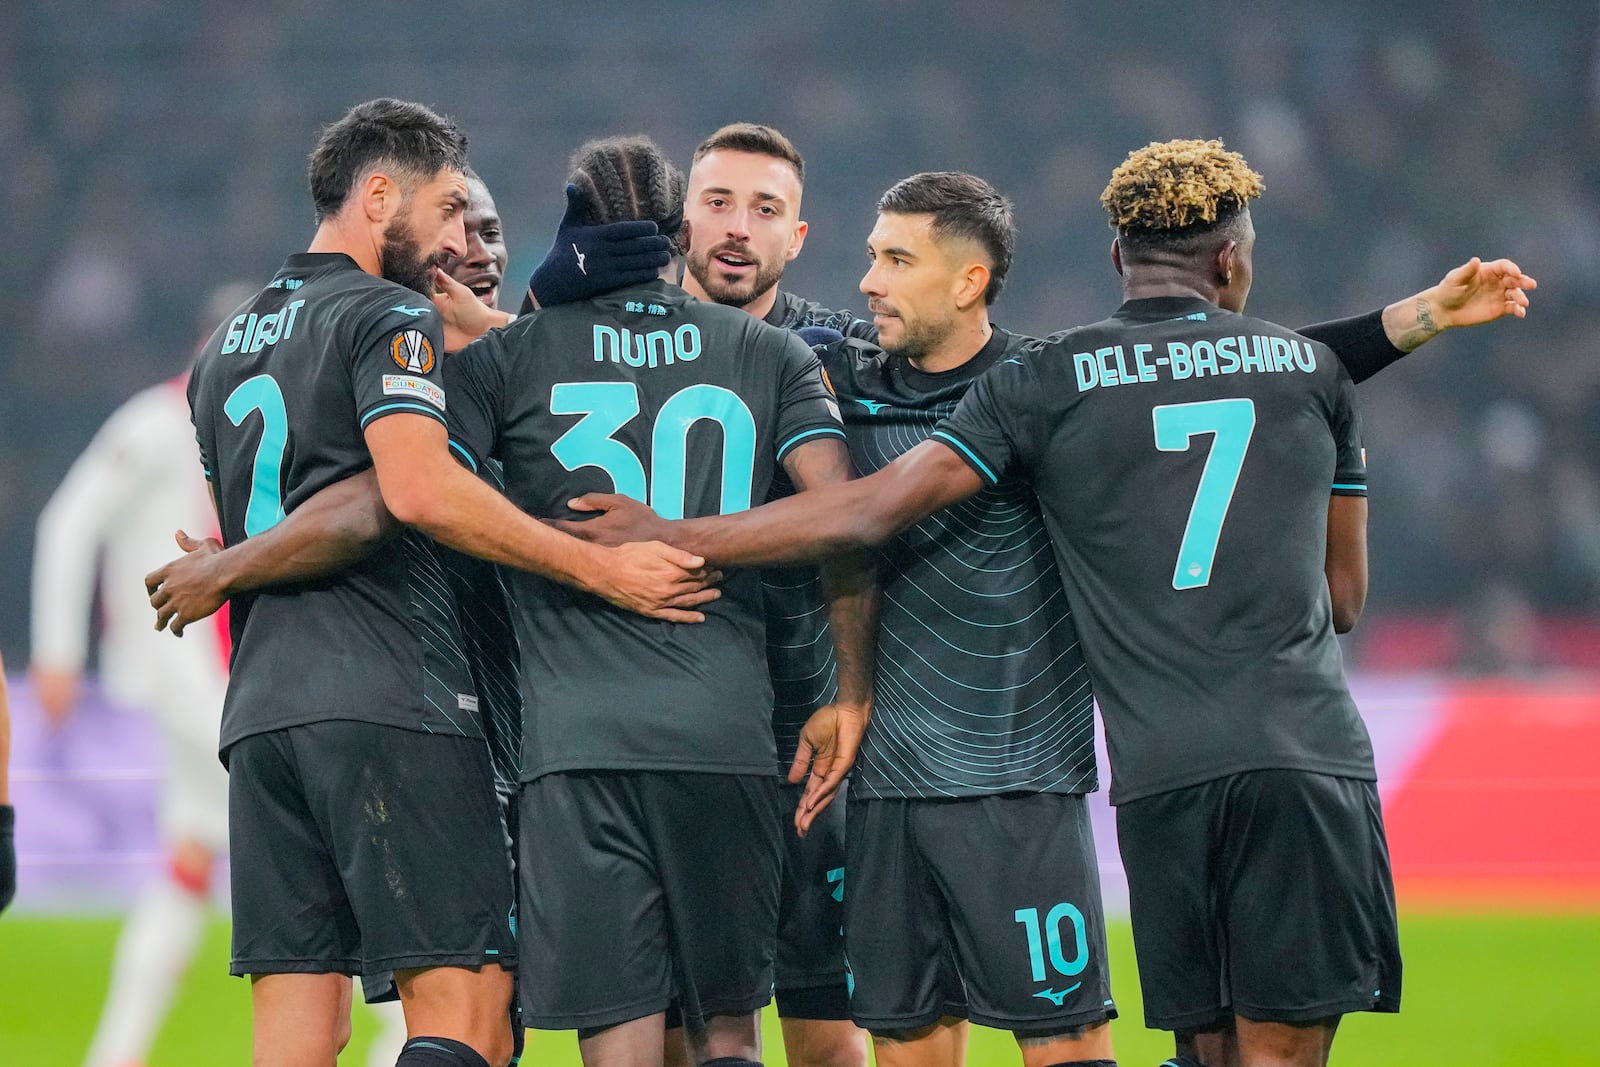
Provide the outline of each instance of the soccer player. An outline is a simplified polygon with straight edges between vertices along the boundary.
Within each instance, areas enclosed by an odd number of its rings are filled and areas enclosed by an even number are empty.
[[[1065,599],[1031,491],[1015,482],[929,521],[884,548],[877,563],[885,588],[879,635],[878,704],[854,773],[846,839],[845,933],[854,988],[847,1003],[856,1022],[870,1029],[881,1064],[956,1064],[964,1058],[967,1019],[1014,1031],[1028,1065],[1109,1058],[1106,1020],[1111,1017],[1098,877],[1083,793],[1095,787],[1091,696]],[[1008,204],[982,181],[963,174],[908,178],[885,195],[870,243],[875,262],[861,286],[879,315],[878,328],[768,292],[769,304],[797,317],[824,315],[860,335],[882,328],[887,352],[851,341],[827,349],[829,375],[840,390],[853,459],[862,472],[874,471],[927,436],[986,368],[1027,341],[990,327],[986,310],[1002,286],[1015,238]],[[1083,951],[1060,957],[1066,973],[1038,973],[1055,958],[1029,955],[1044,928],[1052,939],[1063,922],[1067,939]],[[717,209],[741,183],[720,174],[710,194]],[[695,260],[703,227],[691,232],[691,265]]]
[[[224,550],[214,539],[196,540],[179,530],[178,539],[186,554],[152,573],[147,581],[157,613],[157,629],[169,627],[180,637],[188,624],[215,613],[229,597],[272,585],[323,577],[369,555],[398,527],[386,510],[370,469],[317,492],[271,529]],[[503,575],[495,565],[442,546],[438,550],[460,618],[464,649],[479,701],[478,716],[488,742],[496,790],[504,815],[515,817],[511,801],[519,775],[522,699],[518,679],[518,654]],[[572,221],[570,210],[560,227],[556,250],[576,240],[586,251],[583,272],[566,256],[549,255],[529,284],[567,296],[640,274],[644,258],[659,247],[658,267],[670,263],[669,242],[655,235],[655,225],[627,222],[581,228]],[[493,310],[509,257],[497,207],[483,179],[467,169],[468,204],[464,217],[464,252],[443,262],[440,282]],[[387,1017],[387,1001],[398,995],[391,972],[362,975],[366,998]],[[396,1041],[391,1026],[369,1048],[369,1063],[392,1062],[406,1035],[402,1017]],[[479,473],[498,489],[504,489],[499,463],[491,460]],[[513,1024],[516,1049],[520,1053],[523,1029]],[[507,848],[513,844],[512,829],[507,827]]]
[[[164,756],[159,828],[167,855],[159,876],[144,887],[130,911],[116,948],[106,1000],[85,1060],[87,1067],[121,1067],[144,1062],[203,934],[213,862],[227,847],[227,778],[215,755],[226,680],[226,642],[220,630],[208,628],[186,644],[163,640],[149,627],[146,602],[137,594],[139,578],[170,552],[173,523],[208,530],[214,521],[197,458],[185,394],[186,373],[135,395],[114,412],[73,465],[40,514],[37,526],[33,574],[31,682],[49,722],[62,725],[78,703],[98,574],[101,592],[101,678],[114,701],[148,713],[162,737]],[[201,338],[250,294],[244,286],[221,286],[206,302]]]
[[[1148,1024],[1176,1031],[1180,1063],[1323,1063],[1343,1012],[1398,1008],[1400,975],[1392,900],[1369,742],[1343,681],[1335,633],[1355,624],[1365,593],[1365,473],[1349,375],[1323,344],[1241,313],[1251,282],[1252,226],[1247,203],[1261,191],[1259,178],[1217,142],[1171,142],[1142,148],[1115,172],[1103,198],[1118,234],[1112,253],[1128,299],[1111,319],[1039,341],[998,361],[927,440],[863,480],[729,518],[684,522],[675,540],[721,564],[767,563],[884,542],[902,529],[1010,478],[1025,478],[1036,490],[1106,722]],[[1497,313],[1521,314],[1531,281],[1509,264]],[[1069,941],[1040,937],[1068,963]]]
[[[717,130],[696,148],[689,173],[684,215],[689,241],[682,287],[702,300],[739,308],[771,325],[792,330],[814,327],[861,333],[873,328],[847,313],[832,313],[777,288],[787,263],[800,252],[808,225],[800,217],[804,175],[804,158],[784,135],[768,126],[740,122]],[[844,846],[845,806],[841,795],[801,837],[792,818],[802,787],[780,782],[785,813],[780,820],[784,854],[774,992],[789,1064],[799,1067],[866,1067],[867,1051],[864,1034],[850,1022],[848,975],[843,944]],[[774,692],[773,724],[779,774],[785,776],[807,717],[831,700],[837,677],[820,576],[815,566],[767,569],[761,576],[767,631],[767,659]],[[771,497],[794,492],[780,470]],[[669,1013],[668,1052],[682,1040]]]
[[[395,970],[411,1036],[399,1063],[506,1063],[512,1052],[507,1015],[515,950],[509,923],[511,892],[488,761],[459,633],[429,542],[408,529],[391,545],[331,579],[256,594],[234,602],[235,657],[220,741],[230,775],[235,973],[252,975],[255,1059],[261,1063],[332,1063],[348,1034],[349,973]],[[319,227],[308,254],[291,256],[272,283],[207,342],[189,387],[197,435],[228,545],[269,528],[314,491],[372,465],[389,513],[440,541],[583,586],[619,604],[676,619],[704,582],[690,557],[656,546],[637,556],[592,555],[528,517],[453,461],[447,448],[438,365],[444,331],[430,302],[437,262],[464,252],[465,139],[453,124],[418,105],[380,99],[358,106],[323,132],[309,168]]]
[[[660,1060],[665,1008],[679,1004],[696,1059],[739,1064],[760,1056],[756,1012],[771,996],[780,853],[771,712],[756,575],[732,575],[700,627],[663,629],[518,573],[514,593],[527,700],[519,813],[519,906],[525,1019],[536,1028],[577,1029],[586,1062]],[[503,460],[510,498],[534,515],[566,514],[565,501],[588,488],[615,486],[669,515],[726,513],[763,499],[780,462],[796,486],[811,487],[850,476],[836,409],[811,352],[798,338],[732,310],[694,300],[676,286],[659,281],[544,310],[485,337],[445,362],[453,446],[476,467],[492,457]],[[683,206],[683,178],[646,139],[592,141],[575,155],[573,180],[594,222],[645,217],[676,234]],[[841,645],[839,703],[816,713],[815,722],[849,714],[859,732],[870,697],[870,595],[860,567],[832,568],[834,638]]]

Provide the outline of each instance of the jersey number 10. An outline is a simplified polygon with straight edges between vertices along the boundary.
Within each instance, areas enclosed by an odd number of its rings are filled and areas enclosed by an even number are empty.
[[[1176,591],[1208,586],[1222,526],[1234,493],[1255,425],[1254,403],[1248,397],[1159,406],[1152,409],[1156,447],[1163,452],[1188,452],[1194,435],[1214,433],[1214,441],[1203,468],[1179,550],[1172,583]]]
[[[754,418],[746,404],[732,390],[702,383],[677,391],[660,406],[651,435],[651,470],[648,482],[642,461],[633,449],[612,436],[640,413],[638,386],[631,382],[556,383],[551,389],[550,410],[553,415],[584,415],[551,446],[552,455],[570,472],[589,465],[606,471],[617,492],[648,504],[665,519],[683,519],[688,471],[687,442],[691,426],[702,419],[714,422],[721,428],[722,446],[720,514],[729,514],[750,508],[757,432]]]

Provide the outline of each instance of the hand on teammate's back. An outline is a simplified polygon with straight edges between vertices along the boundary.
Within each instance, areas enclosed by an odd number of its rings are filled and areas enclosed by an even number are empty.
[[[591,590],[616,606],[650,617],[675,622],[704,622],[704,614],[693,609],[719,598],[722,592],[714,587],[722,572],[706,567],[704,559],[657,541],[625,544],[611,550],[611,564]]]
[[[651,541],[671,542],[671,524],[642,502],[620,494],[589,493],[569,501],[567,506],[574,511],[588,513],[593,517],[580,520],[552,520],[551,525],[567,534],[589,542],[612,547],[634,542]]]
[[[797,831],[803,838],[817,816],[826,808],[843,784],[846,775],[853,765],[870,717],[870,710],[848,704],[834,703],[817,709],[802,728],[798,747],[788,773],[788,780],[798,785],[804,778],[805,786],[794,818]]]
[[[576,185],[566,186],[567,206],[550,250],[529,279],[529,293],[520,311],[525,314],[535,309],[589,298],[624,286],[651,281],[669,264],[672,254],[672,239],[659,233],[655,221],[634,220],[592,225],[581,224],[578,213],[582,198]]]
[[[215,614],[228,599],[227,582],[222,570],[223,546],[214,538],[193,539],[182,530],[176,532],[175,538],[184,555],[169,562],[146,576],[145,583],[152,607],[156,610],[155,630],[169,629],[175,636],[182,637],[185,626]]]

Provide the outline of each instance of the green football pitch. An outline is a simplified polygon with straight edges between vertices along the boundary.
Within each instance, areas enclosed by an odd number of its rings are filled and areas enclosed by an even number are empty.
[[[1592,1030],[1600,1000],[1591,966],[1600,956],[1600,915],[1412,914],[1404,916],[1402,932],[1406,963],[1404,1010],[1399,1016],[1356,1015],[1346,1019],[1335,1047],[1334,1062],[1372,1067],[1448,1064],[1454,1067],[1537,1064],[1541,1067],[1600,1064],[1600,1046]],[[0,1064],[36,1067],[78,1067],[106,984],[117,923],[111,919],[41,918],[12,915],[0,921]],[[226,977],[227,941],[225,925],[214,924],[147,1067],[249,1063],[247,983]],[[1143,1029],[1129,927],[1124,920],[1111,929],[1114,985],[1122,1018],[1113,1028],[1120,1063],[1152,1067],[1171,1052],[1167,1037]],[[532,1034],[523,1061],[531,1067],[562,1067],[579,1062],[571,1034]],[[968,1061],[974,1067],[1018,1063],[1015,1047],[1008,1034],[975,1029]],[[355,1036],[341,1063],[363,1066],[371,1022],[358,1008]],[[768,1012],[766,1063],[784,1064],[776,1021]]]

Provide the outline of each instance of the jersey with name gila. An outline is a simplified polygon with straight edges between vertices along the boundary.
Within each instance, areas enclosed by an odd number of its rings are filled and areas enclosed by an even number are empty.
[[[821,435],[844,435],[815,357],[802,341],[737,309],[697,301],[675,286],[654,282],[529,315],[469,346],[446,362],[453,447],[472,464],[501,459],[511,500],[534,515],[571,518],[566,501],[585,492],[618,492],[640,499],[668,519],[734,513],[766,499],[778,464],[790,450]],[[721,598],[704,607],[706,622],[689,626],[646,619],[560,584],[518,571],[514,596],[526,696],[522,780],[567,770],[638,769],[771,775],[775,760],[761,593],[754,570],[728,572]]]
[[[1330,350],[1276,324],[1223,311],[1199,298],[1129,300],[1109,320],[1051,336],[996,364],[933,436],[953,448],[988,482],[1024,475],[1038,494],[1073,608],[1107,731],[1116,803],[1249,770],[1283,767],[1365,779],[1375,778],[1370,740],[1346,687],[1324,571],[1329,494],[1364,494],[1366,478],[1352,383]]]
[[[345,254],[291,255],[269,286],[216,331],[203,348],[188,389],[201,456],[214,491],[224,543],[231,545],[268,529],[315,492],[373,465],[362,432],[375,420],[404,412],[443,421],[445,402],[441,381],[442,326],[431,302],[405,287],[368,274]],[[221,731],[222,750],[243,737],[288,726],[332,719],[352,719],[435,733],[481,737],[476,700],[451,599],[432,541],[409,529],[345,571],[324,579],[234,598],[230,615],[235,653]]]
[[[1073,621],[1037,500],[1025,480],[1008,478],[896,535],[880,552],[881,605],[875,711],[853,773],[852,795],[870,798],[940,798],[1015,792],[1083,793],[1096,787],[1092,693]],[[825,351],[825,365],[838,391],[853,459],[863,476],[878,470],[926,439],[989,368],[1030,341],[997,328],[977,356],[958,368],[938,373],[921,373],[906,360],[855,341],[838,342]]]

